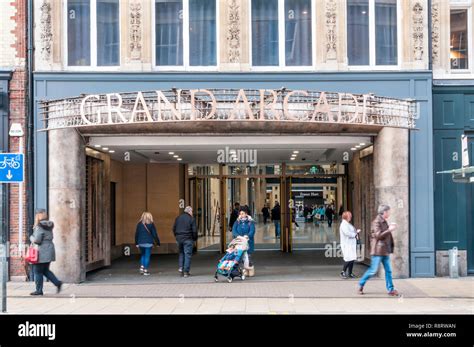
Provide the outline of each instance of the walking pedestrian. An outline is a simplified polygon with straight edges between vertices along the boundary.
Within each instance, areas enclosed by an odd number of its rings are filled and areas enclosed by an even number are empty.
[[[275,204],[274,208],[271,211],[271,217],[275,227],[275,237],[278,238],[280,237],[280,227],[281,215],[279,202],[277,201]]]
[[[139,248],[141,254],[140,261],[140,265],[139,272],[145,276],[150,276],[149,268],[152,249],[155,244],[160,246],[160,242],[154,222],[152,214],[149,212],[143,212],[141,216],[140,221],[137,223],[135,235],[135,244],[137,248]]]
[[[264,224],[265,226],[267,222],[267,221],[270,217],[270,212],[268,206],[265,204],[261,211],[263,216]]]
[[[333,218],[334,216],[334,211],[332,207],[333,206],[328,206],[328,207],[325,212],[325,214],[327,218],[328,223],[328,227],[332,227]]]
[[[340,225],[340,242],[341,250],[343,255],[344,263],[343,269],[339,275],[344,279],[357,277],[353,273],[353,267],[354,263],[357,258],[357,239],[360,229],[356,230],[354,226],[350,223],[352,219],[352,214],[349,210],[342,213],[342,221]]]
[[[38,247],[38,262],[33,265],[33,271],[36,290],[29,294],[35,296],[43,296],[43,282],[45,277],[55,285],[57,289],[57,293],[60,293],[62,287],[62,283],[49,268],[51,262],[55,261],[55,247],[53,241],[53,233],[54,223],[48,219],[47,212],[43,209],[38,209],[35,214],[33,233],[30,237],[30,241],[34,244],[33,247]]]
[[[399,296],[398,291],[394,289],[390,259],[390,254],[393,253],[394,245],[392,234],[395,231],[396,227],[395,223],[388,224],[388,220],[390,215],[390,207],[386,205],[380,205],[378,208],[378,214],[372,223],[371,238],[371,264],[369,269],[365,273],[359,282],[358,294],[363,294],[363,290],[366,283],[369,279],[377,273],[380,263],[383,264],[385,271],[385,276],[386,288],[390,296]]]
[[[195,220],[193,216],[193,211],[191,206],[187,206],[184,210],[184,213],[177,217],[173,226],[173,232],[177,240],[179,252],[179,273],[186,278],[190,276],[191,260],[193,251],[194,243],[198,238]]]

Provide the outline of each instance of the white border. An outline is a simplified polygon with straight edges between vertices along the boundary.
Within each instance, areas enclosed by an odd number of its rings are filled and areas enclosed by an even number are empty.
[[[63,48],[63,54],[64,58],[63,65],[65,71],[89,71],[92,69],[95,71],[119,71],[121,66],[121,31],[120,29],[122,24],[121,13],[121,2],[119,1],[119,39],[119,45],[118,49],[119,53],[119,64],[114,66],[97,66],[97,0],[90,0],[90,56],[90,65],[84,66],[69,66],[68,63],[68,8],[68,0],[62,0],[61,5],[62,3],[63,25],[63,32],[62,39],[64,43]]]
[[[447,75],[451,77],[472,77],[471,75],[473,72],[473,66],[474,60],[472,56],[473,54],[473,48],[472,15],[472,7],[470,3],[462,3],[458,4],[451,4],[449,11],[450,15],[452,10],[467,10],[467,31],[468,39],[467,37],[468,51],[468,69],[451,69],[450,42],[448,41],[448,45],[449,49],[448,54],[448,62],[449,66]],[[450,41],[451,33],[451,25],[449,31],[449,35],[448,39]]]

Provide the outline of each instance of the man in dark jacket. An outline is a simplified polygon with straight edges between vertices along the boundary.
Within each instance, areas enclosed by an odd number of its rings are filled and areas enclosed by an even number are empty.
[[[176,218],[173,228],[173,232],[176,238],[178,244],[179,252],[179,270],[180,274],[186,278],[190,276],[190,271],[191,261],[194,243],[198,238],[196,225],[195,220],[193,216],[193,211],[191,206],[187,206],[182,214]]]
[[[363,294],[363,290],[364,286],[369,279],[377,273],[380,263],[383,264],[385,272],[386,288],[390,296],[399,296],[398,291],[394,289],[390,259],[390,254],[393,253],[394,245],[392,234],[396,227],[394,223],[389,225],[387,221],[390,215],[390,207],[386,205],[380,205],[378,208],[378,214],[372,223],[371,238],[371,263],[370,267],[364,274],[359,283],[359,294]]]
[[[237,201],[234,205],[234,208],[231,214],[229,221],[229,230],[232,230],[233,226],[239,215],[240,209],[240,205]]]
[[[280,207],[279,202],[275,202],[275,206],[274,207],[271,211],[271,216],[273,223],[274,221],[275,229],[275,237],[278,238],[280,237],[280,222],[281,218]]]

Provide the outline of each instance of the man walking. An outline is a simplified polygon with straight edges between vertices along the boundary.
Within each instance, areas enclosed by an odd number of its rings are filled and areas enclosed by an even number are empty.
[[[280,237],[280,222],[281,218],[280,207],[279,202],[275,202],[275,206],[274,207],[271,211],[271,216],[273,223],[274,221],[275,229],[275,237],[278,238]]]
[[[197,230],[195,220],[193,217],[193,211],[191,206],[187,206],[184,210],[184,213],[177,217],[174,224],[173,228],[173,232],[176,238],[178,244],[179,252],[179,270],[180,274],[186,278],[190,276],[190,271],[191,261],[194,243],[198,239]]]
[[[370,267],[364,274],[359,283],[358,293],[363,295],[363,288],[368,280],[377,273],[380,263],[384,265],[385,274],[386,288],[389,296],[399,296],[398,291],[394,289],[390,259],[390,254],[393,253],[394,243],[392,233],[396,227],[393,222],[389,225],[387,221],[390,215],[390,207],[386,205],[380,205],[378,208],[378,214],[372,223],[371,238],[371,263]]]

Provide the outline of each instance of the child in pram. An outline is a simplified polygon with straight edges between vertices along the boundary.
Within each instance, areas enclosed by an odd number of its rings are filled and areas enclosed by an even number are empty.
[[[242,264],[245,269],[249,268],[249,258],[247,252],[249,248],[248,240],[249,240],[248,236],[238,236],[231,241],[224,257],[219,261],[216,272],[214,277],[216,282],[218,282],[218,274],[226,277],[228,282],[231,283],[235,277],[239,277],[243,280],[245,280],[245,274],[243,273]]]

